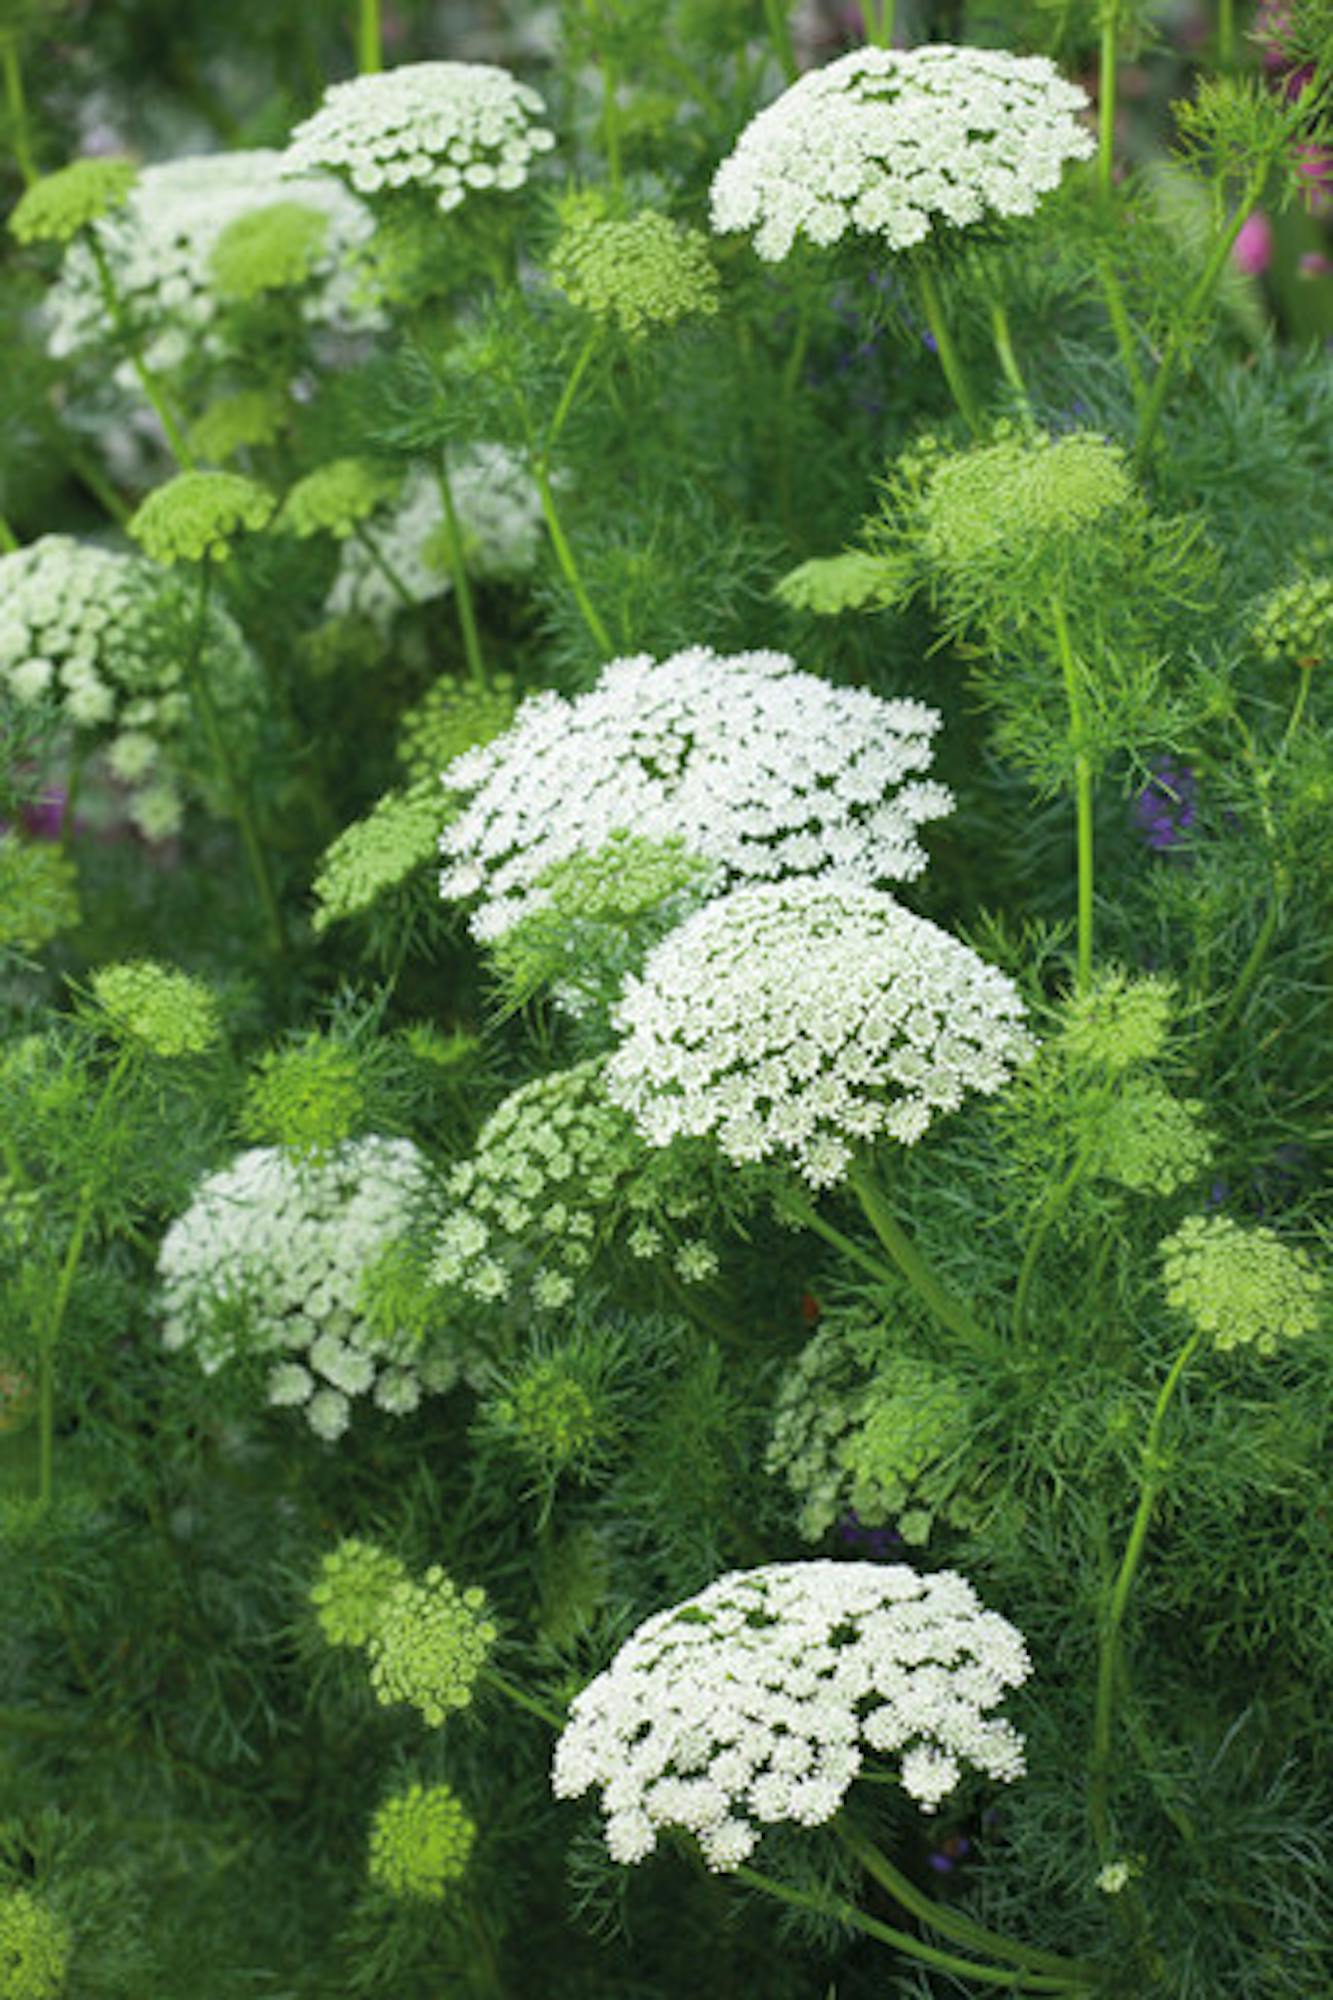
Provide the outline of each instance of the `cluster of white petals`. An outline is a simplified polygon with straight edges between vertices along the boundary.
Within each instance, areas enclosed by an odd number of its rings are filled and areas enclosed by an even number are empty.
[[[698,645],[656,663],[648,654],[613,660],[591,691],[568,700],[548,690],[525,701],[507,733],[453,761],[443,775],[448,790],[473,796],[442,836],[444,898],[484,897],[471,925],[478,940],[492,940],[543,902],[538,879],[555,862],[596,851],[624,829],[649,842],[680,837],[689,849],[722,865],[732,879],[779,879],[833,869],[865,881],[913,879],[927,866],[917,827],[953,809],[947,788],[916,776],[929,768],[939,713],[923,704],[838,686],[798,670],[788,656],[767,650],[724,657]]]
[[[1045,58],[971,47],[930,44],[906,52],[865,46],[803,76],[750,123],[712,181],[711,216],[715,232],[754,230],[755,251],[768,262],[785,259],[799,236],[820,247],[838,242],[848,231],[881,239],[896,252],[925,241],[937,221],[962,228],[988,215],[1027,217],[1058,184],[1066,161],[1090,157],[1096,141],[1077,115],[1088,108],[1088,97]]]
[[[1032,1050],[1019,993],[1009,978],[963,943],[874,888],[827,876],[737,889],[699,909],[648,954],[641,977],[630,976],[612,1020],[625,1039],[607,1064],[607,1093],[628,1110],[649,1142],[665,1146],[678,1136],[715,1133],[722,1152],[738,1164],[787,1155],[814,1188],[842,1178],[856,1149],[884,1136],[909,1145],[921,1137],[937,1113],[955,1110],[969,1092],[995,1093]]]
[[[396,501],[370,517],[365,530],[375,550],[355,534],[342,542],[339,566],[324,607],[329,616],[359,615],[384,626],[409,601],[422,605],[444,596],[453,587],[447,565],[443,501],[439,482],[429,469],[419,466],[410,473]],[[467,573],[485,581],[510,581],[532,570],[544,535],[540,503],[532,477],[520,456],[499,443],[483,442],[459,453],[448,474]]]
[[[49,535],[0,558],[0,681],[22,705],[53,702],[67,725],[106,744],[109,769],[127,789],[129,815],[149,839],[175,834],[183,814],[180,788],[170,753],[192,720],[184,685],[182,654],[192,639],[193,596],[156,564],[63,535]],[[205,628],[202,663],[216,707],[229,722],[257,708],[260,690],[257,664],[238,628],[221,607],[213,605]]]
[[[1031,1668],[1022,1636],[1006,1619],[982,1607],[968,1581],[950,1571],[924,1576],[902,1565],[811,1560],[727,1574],[691,1599],[646,1621],[575,1701],[555,1751],[552,1789],[563,1798],[600,1786],[608,1851],[623,1865],[651,1854],[662,1828],[691,1831],[713,1870],[735,1870],[753,1852],[764,1826],[785,1821],[813,1827],[833,1818],[869,1751],[898,1757],[902,1787],[926,1812],[938,1807],[970,1765],[996,1780],[1014,1780],[1024,1771],[1023,1740],[1010,1722],[989,1715],[1008,1688],[1021,1684]]]
[[[411,1239],[434,1187],[424,1155],[410,1141],[368,1136],[317,1159],[300,1159],[277,1148],[252,1148],[200,1184],[187,1211],[170,1225],[157,1260],[167,1348],[191,1348],[208,1374],[238,1354],[257,1352],[274,1356],[268,1391],[271,1404],[302,1407],[314,1432],[331,1442],[348,1428],[352,1398],[370,1392],[377,1406],[395,1415],[415,1410],[423,1392],[448,1389],[458,1376],[457,1362],[442,1341],[424,1341],[419,1312],[409,1309],[397,1320],[374,1307],[386,1262]]]
[[[533,156],[549,151],[556,143],[551,132],[535,121],[546,112],[541,96],[500,67],[477,63],[435,61],[406,65],[332,84],[317,111],[292,132],[283,171],[297,175],[325,169],[345,175],[356,192],[369,195],[412,185],[430,191],[442,211],[458,208],[469,193],[489,189],[514,191],[525,183]]]
[[[123,309],[144,338],[143,357],[153,369],[170,373],[202,352],[217,357],[225,348],[217,323],[223,308],[211,262],[219,239],[231,224],[278,204],[295,202],[325,217],[326,230],[301,297],[302,315],[310,325],[344,332],[361,331],[381,323],[364,252],[376,226],[368,208],[337,183],[320,176],[280,182],[283,154],[260,148],[188,157],[145,166],[125,202],[94,225]],[[111,331],[107,303],[92,249],[78,239],[70,247],[46,304],[49,349],[57,357],[104,345]],[[127,361],[117,369],[116,381],[132,390],[137,380]]]

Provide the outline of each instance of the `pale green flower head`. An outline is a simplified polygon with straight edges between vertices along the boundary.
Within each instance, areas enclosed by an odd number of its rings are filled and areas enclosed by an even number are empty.
[[[565,227],[552,255],[549,272],[552,283],[582,312],[634,339],[689,317],[710,317],[718,311],[719,280],[704,236],[653,210],[643,210],[627,220],[609,217],[599,197],[580,194],[565,203]]]
[[[396,1557],[374,1544],[358,1538],[348,1538],[321,1560],[318,1577],[308,1593],[322,1631],[330,1646],[365,1648],[375,1632],[389,1591],[409,1578],[405,1565]]]
[[[187,471],[176,475],[149,494],[128,523],[129,531],[151,559],[168,566],[180,561],[228,560],[234,539],[242,532],[260,530],[268,524],[274,508],[273,496],[259,483],[239,474],[213,471]]]
[[[46,841],[25,842],[7,833],[0,836],[0,948],[13,947],[26,952],[37,951],[63,931],[76,927],[80,920],[76,868],[71,858],[58,847]]]
[[[314,275],[324,254],[330,226],[329,215],[291,198],[239,215],[224,228],[212,250],[211,272],[221,297],[248,302],[268,292],[298,288]]]
[[[446,1886],[464,1876],[478,1829],[451,1788],[443,1782],[426,1787],[417,1782],[382,1803],[372,1821],[368,1870],[370,1879],[395,1895],[433,1901],[443,1900]]]
[[[36,1896],[25,1889],[13,1889],[0,1896],[0,1992],[6,2000],[56,2000],[64,1992],[72,1942],[68,1926]]]
[[[248,1139],[280,1145],[303,1157],[323,1157],[350,1138],[364,1119],[367,1106],[361,1066],[353,1050],[324,1035],[311,1032],[295,1043],[265,1052],[247,1083],[241,1111],[241,1128]]]
[[[9,217],[9,229],[21,243],[48,241],[67,244],[82,230],[121,204],[138,178],[139,168],[132,160],[116,157],[81,158],[32,185],[20,199]]]
[[[1209,1336],[1220,1351],[1248,1345],[1263,1355],[1275,1352],[1279,1342],[1307,1335],[1318,1323],[1323,1294],[1322,1276],[1304,1251],[1289,1245],[1267,1227],[1243,1227],[1225,1216],[1190,1217],[1160,1245],[1167,1299],[1184,1314],[1198,1334]]]
[[[446,679],[438,680],[420,701],[402,716],[396,750],[400,762],[411,781],[436,786],[445,767],[464,751],[493,741],[510,727],[520,697],[510,676],[496,675],[485,688]]]
[[[404,792],[392,791],[378,801],[369,813],[343,830],[325,851],[311,889],[317,904],[311,925],[318,935],[334,923],[368,910],[379,898],[425,870],[435,856],[446,807],[437,782],[422,781]]]
[[[376,1630],[369,1640],[370,1678],[382,1704],[408,1703],[417,1708],[428,1724],[439,1727],[450,1710],[466,1707],[496,1636],[496,1628],[486,1615],[487,1599],[481,1588],[459,1589],[439,1566],[431,1566],[420,1583],[399,1582],[387,1593]]]
[[[1204,1104],[1198,1099],[1177,1100],[1160,1081],[1134,1079],[1098,1112],[1092,1171],[1132,1191],[1170,1195],[1196,1181],[1208,1165],[1212,1152],[1212,1137],[1204,1121]]]
[[[149,960],[120,963],[101,968],[91,976],[91,989],[113,1031],[122,1039],[142,1043],[152,1054],[167,1058],[207,1053],[221,1042],[223,1029],[214,993],[199,980]]]
[[[1154,977],[1133,978],[1118,969],[1101,973],[1087,990],[1064,1001],[1060,1043],[1067,1060],[1115,1075],[1159,1059],[1166,1052],[1175,999],[1172,982]]]
[[[1324,663],[1333,653],[1333,575],[1304,577],[1268,593],[1257,606],[1250,634],[1261,656],[1270,663],[1286,662],[1309,668]]]
[[[397,474],[365,457],[347,456],[327,462],[298,481],[286,495],[277,526],[304,539],[326,532],[342,540],[397,494],[401,483]]]
[[[1121,449],[1101,436],[1075,432],[1057,439],[1010,434],[940,461],[922,497],[923,550],[929,563],[952,581],[976,582],[978,573],[1002,569],[1020,559],[1026,567],[1045,552],[1058,557],[1131,504],[1137,494]]]
[[[273,443],[281,434],[287,422],[288,407],[285,397],[279,393],[260,389],[249,389],[221,398],[210,405],[190,428],[189,437],[191,448],[199,457],[223,464],[240,451]]]

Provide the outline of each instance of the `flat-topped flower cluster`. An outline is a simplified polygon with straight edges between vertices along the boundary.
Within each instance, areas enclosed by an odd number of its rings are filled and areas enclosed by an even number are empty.
[[[1024,1770],[1023,1742],[1012,1724],[989,1713],[1030,1671],[1023,1637],[1006,1619],[982,1607],[968,1581],[951,1571],[925,1576],[903,1566],[814,1560],[731,1573],[639,1627],[606,1670],[576,1697],[554,1755],[553,1788],[561,1798],[600,1788],[609,1852],[622,1864],[637,1862],[655,1850],[661,1830],[678,1826],[694,1834],[711,1869],[734,1870],[754,1852],[764,1826],[786,1821],[813,1827],[832,1819],[869,1752],[898,1757],[902,1787],[926,1811],[934,1810],[971,1766],[998,1780],[1013,1780]]]

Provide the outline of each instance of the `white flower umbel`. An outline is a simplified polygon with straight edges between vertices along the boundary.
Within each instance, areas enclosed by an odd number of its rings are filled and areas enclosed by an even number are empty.
[[[316,1434],[332,1441],[347,1428],[353,1398],[370,1392],[377,1406],[395,1415],[415,1409],[423,1392],[449,1389],[460,1371],[445,1335],[420,1311],[420,1293],[399,1318],[381,1309],[389,1288],[373,1281],[417,1230],[434,1185],[427,1161],[410,1141],[368,1136],[320,1159],[302,1161],[276,1148],[253,1148],[201,1183],[188,1210],[165,1232],[158,1259],[165,1344],[172,1350],[190,1347],[209,1374],[240,1353],[272,1354],[268,1393],[271,1404],[302,1407]]]
[[[738,1164],[786,1156],[814,1188],[842,1179],[856,1150],[883,1137],[915,1143],[938,1113],[954,1110],[970,1092],[996,1092],[1032,1050],[1019,993],[1009,978],[937,926],[904,910],[890,895],[849,880],[827,877],[742,887],[701,908],[651,951],[641,977],[630,977],[613,1020],[625,1039],[607,1065],[607,1093],[626,1107],[650,1142],[664,1146],[681,1134],[715,1134],[723,1153]]]
[[[773,1565],[725,1576],[695,1597],[646,1621],[574,1702],[554,1756],[553,1790],[561,1798],[600,1788],[608,1850],[623,1865],[652,1853],[661,1830],[677,1826],[694,1834],[711,1869],[733,1871],[751,1855],[765,1826],[786,1821],[813,1827],[832,1819],[869,1752],[898,1758],[902,1787],[927,1812],[934,1810],[970,1766],[997,1780],[1015,1780],[1024,1770],[1023,1741],[1011,1723],[988,1713],[1031,1669],[1023,1637],[1005,1618],[982,1607],[968,1581],[951,1571],[926,1576],[900,1565],[817,1561]]]
[[[192,641],[196,612],[190,588],[149,561],[61,535],[49,535],[0,559],[0,680],[22,704],[52,699],[66,722],[87,741],[106,746],[110,770],[128,789],[130,815],[151,838],[176,832],[181,816],[181,800],[172,755],[192,721],[181,656]],[[223,722],[234,728],[257,711],[261,694],[257,664],[237,626],[219,605],[209,606],[201,664]]]
[[[94,225],[124,311],[145,342],[141,355],[151,369],[169,374],[201,351],[214,359],[226,350],[217,323],[223,307],[211,262],[219,239],[230,225],[278,203],[299,203],[324,217],[326,230],[301,293],[301,314],[311,326],[354,332],[378,325],[383,317],[373,295],[365,252],[376,225],[367,207],[335,182],[318,175],[295,181],[278,179],[284,156],[272,150],[243,150],[173,160],[145,167],[123,205]],[[104,345],[110,332],[106,301],[93,254],[86,242],[73,242],[46,303],[50,351],[57,358]],[[128,361],[117,372],[116,381],[133,390],[137,380]]]
[[[753,231],[756,252],[767,261],[782,261],[800,236],[819,247],[834,244],[849,232],[880,239],[896,252],[923,242],[940,223],[960,228],[988,216],[1028,216],[1058,184],[1066,161],[1090,157],[1096,140],[1078,118],[1090,100],[1045,58],[977,48],[930,44],[908,51],[862,47],[803,77],[751,121],[713,179],[711,214],[715,232]]]
[[[418,604],[435,601],[453,588],[447,565],[443,503],[439,481],[423,466],[411,471],[394,505],[372,515],[365,526],[375,552],[354,535],[342,542],[340,564],[324,607],[330,616],[360,615],[384,626],[407,601]],[[449,464],[449,483],[458,520],[464,562],[469,574],[486,581],[511,581],[532,570],[543,536],[540,504],[534,482],[520,458],[502,445],[487,442],[459,451]]]
[[[724,657],[698,645],[657,663],[648,654],[613,660],[590,692],[569,700],[547,691],[524,702],[507,734],[449,764],[443,778],[449,790],[473,796],[442,837],[444,898],[484,897],[471,925],[479,940],[494,939],[542,901],[536,880],[553,862],[596,851],[622,829],[648,841],[681,837],[690,849],[723,865],[733,879],[786,878],[832,868],[869,882],[913,879],[927,866],[917,827],[952,810],[948,789],[919,775],[929,769],[939,713],[914,700],[887,700],[801,672],[787,655],[766,651]]]
[[[456,209],[473,191],[515,191],[526,182],[533,157],[552,149],[555,137],[536,121],[546,112],[541,96],[502,68],[484,64],[438,61],[401,66],[381,73],[363,75],[330,86],[318,110],[292,132],[283,171],[300,175],[321,169],[343,174],[358,193],[370,195],[411,186],[430,192],[441,211]]]

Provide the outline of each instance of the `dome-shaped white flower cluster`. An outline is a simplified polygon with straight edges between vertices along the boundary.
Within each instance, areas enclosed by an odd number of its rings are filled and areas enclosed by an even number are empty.
[[[342,541],[339,567],[324,606],[328,616],[360,615],[384,626],[403,608],[405,594],[413,603],[424,604],[446,595],[453,585],[447,568],[443,503],[439,483],[427,468],[415,467],[392,505],[373,514],[365,526],[382,563],[356,535]],[[543,533],[540,503],[532,478],[520,457],[502,445],[485,441],[459,453],[448,474],[468,574],[484,581],[506,582],[526,574],[536,561]],[[384,573],[387,565],[401,590]]]
[[[430,192],[443,212],[457,208],[471,192],[492,189],[513,192],[526,182],[533,156],[551,150],[556,140],[537,120],[546,112],[542,97],[502,68],[485,64],[433,60],[361,76],[329,86],[319,109],[292,132],[283,172],[298,174],[324,169],[344,174],[358,193],[370,194],[414,185]]]
[[[49,535],[0,559],[0,679],[24,705],[52,698],[71,727],[106,742],[110,770],[128,788],[130,816],[150,839],[175,833],[181,817],[180,788],[162,761],[192,719],[183,681],[182,652],[191,641],[194,610],[185,586],[139,555],[125,555],[62,535]],[[260,694],[258,668],[239,630],[221,607],[210,606],[202,663],[216,707],[225,719],[254,713]]]
[[[230,225],[278,203],[297,203],[325,217],[326,228],[301,296],[302,315],[310,325],[345,332],[361,331],[381,324],[365,251],[376,225],[368,209],[342,186],[321,176],[279,181],[282,153],[261,148],[183,158],[145,166],[124,204],[94,225],[121,302],[133,325],[144,334],[143,357],[154,370],[170,373],[201,352],[215,358],[225,347],[216,322],[223,307],[211,262],[219,240]],[[70,247],[46,303],[49,351],[58,358],[105,344],[109,332],[108,311],[94,256],[87,243],[77,239]],[[117,369],[116,382],[133,389],[136,379],[128,361]]]
[[[1030,216],[1042,196],[1058,185],[1065,162],[1090,156],[1096,141],[1076,115],[1089,107],[1083,88],[1064,79],[1046,58],[978,48],[930,44],[908,51],[862,47],[802,77],[750,123],[712,181],[711,216],[717,233],[753,229],[756,253],[768,262],[785,259],[799,235],[819,247],[836,243],[849,231],[882,239],[897,252],[926,240],[936,221],[961,228],[987,215]]]
[[[422,1209],[435,1192],[429,1165],[410,1140],[369,1137],[348,1143],[322,1158],[301,1160],[277,1148],[251,1148],[200,1185],[187,1211],[169,1226],[158,1259],[165,1344],[174,1351],[190,1346],[209,1374],[239,1353],[271,1353],[275,1358],[267,1389],[270,1403],[302,1407],[313,1430],[328,1441],[340,1437],[349,1423],[352,1397],[371,1392],[377,1406],[395,1415],[415,1410],[423,1392],[451,1388],[459,1373],[456,1357],[423,1307],[422,1285],[400,1316],[384,1310],[395,1287],[379,1280],[420,1227]]]
[[[630,976],[612,1021],[626,1038],[607,1063],[607,1093],[626,1107],[650,1142],[665,1146],[679,1135],[715,1132],[722,1151],[737,1164],[787,1154],[810,1184],[820,1188],[842,1178],[856,1149],[885,1136],[909,1145],[921,1137],[937,1113],[955,1109],[969,1092],[994,1093],[1032,1050],[1019,993],[1009,978],[939,927],[905,910],[886,893],[841,878],[825,878],[741,887],[698,910],[650,952],[641,977]]]
[[[682,1827],[695,1835],[710,1868],[734,1870],[753,1852],[764,1826],[786,1821],[812,1827],[832,1819],[870,1751],[899,1757],[902,1788],[929,1812],[953,1789],[969,1764],[997,1780],[1013,1780],[1024,1772],[1023,1741],[1010,1722],[987,1714],[1031,1669],[1022,1635],[1005,1619],[981,1606],[970,1584],[954,1572],[920,1575],[906,1566],[812,1560],[727,1575],[687,1601],[646,1621],[574,1703],[554,1757],[553,1790],[563,1798],[600,1786],[608,1851],[626,1865],[654,1851],[661,1828]]]
[[[507,734],[449,764],[443,778],[449,790],[475,795],[442,836],[444,898],[485,897],[470,926],[480,941],[494,939],[543,901],[536,881],[549,866],[574,854],[594,852],[623,829],[649,841],[676,838],[738,879],[779,879],[832,868],[867,881],[915,878],[927,864],[916,828],[952,810],[953,797],[943,785],[914,776],[929,769],[939,714],[919,702],[838,687],[797,669],[789,656],[764,650],[725,657],[697,645],[658,663],[646,654],[611,661],[592,690],[569,701],[548,690],[524,702]]]

